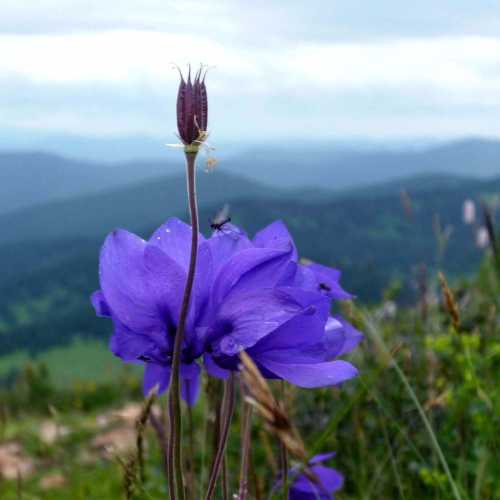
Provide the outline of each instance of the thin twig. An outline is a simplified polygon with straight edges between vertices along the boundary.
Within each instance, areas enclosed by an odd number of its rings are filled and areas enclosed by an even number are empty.
[[[231,373],[229,378],[225,383],[224,393],[222,407],[222,416],[220,437],[217,451],[212,466],[207,491],[205,496],[205,500],[209,500],[212,499],[220,470],[226,447],[232,417],[234,409],[235,378],[234,373]]]
[[[168,478],[167,454],[168,444],[168,439],[163,424],[159,418],[152,412],[149,417],[152,426],[156,433],[162,456],[164,474]]]
[[[157,395],[157,390],[155,387],[148,395],[142,404],[141,411],[135,423],[136,435],[136,445],[137,461],[139,472],[139,477],[142,483],[144,483],[146,479],[144,461],[144,455],[143,444],[145,427],[149,417],[152,412],[152,407]]]

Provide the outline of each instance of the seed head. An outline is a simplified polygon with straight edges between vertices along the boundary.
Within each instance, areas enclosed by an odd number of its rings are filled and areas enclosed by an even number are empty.
[[[289,418],[282,405],[275,399],[269,386],[257,367],[250,357],[242,350],[240,357],[242,363],[241,370],[243,382],[249,394],[246,398],[248,403],[254,406],[264,421],[268,430],[273,434],[275,434],[290,454],[305,463],[306,458],[306,452],[302,440],[293,426]]]
[[[446,279],[443,273],[439,271],[439,275],[438,275],[442,293],[446,309],[450,316],[454,327],[457,332],[460,328],[460,312],[459,308],[452,291],[449,287]]]
[[[181,140],[185,146],[198,146],[202,144],[207,136],[208,102],[205,82],[206,70],[202,76],[203,67],[199,68],[192,82],[191,77],[191,71],[190,67],[186,82],[181,71],[179,71],[181,79],[178,92],[177,103],[177,123],[179,135]]]

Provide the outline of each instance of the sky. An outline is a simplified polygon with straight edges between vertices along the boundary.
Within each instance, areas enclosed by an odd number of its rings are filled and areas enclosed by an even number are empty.
[[[102,137],[138,136],[162,138],[175,143],[175,101],[179,77],[174,62],[185,71],[188,63],[208,65],[209,127],[214,141],[285,141],[351,139],[383,140],[446,139],[468,136],[500,137],[500,0],[422,0],[414,3],[395,0],[230,0],[39,0],[30,3],[17,0],[0,0],[0,129],[8,134],[13,131],[34,135],[47,133]]]

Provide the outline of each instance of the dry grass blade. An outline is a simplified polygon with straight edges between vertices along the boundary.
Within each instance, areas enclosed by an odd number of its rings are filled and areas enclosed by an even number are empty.
[[[116,458],[121,466],[123,473],[123,487],[125,498],[127,500],[131,500],[133,498],[137,483],[137,458],[135,454],[131,454],[125,460],[118,455]]]
[[[246,398],[247,402],[253,406],[263,419],[269,432],[277,436],[279,440],[290,454],[302,462],[306,462],[306,453],[304,445],[300,437],[294,428],[285,410],[275,398],[269,386],[257,367],[248,355],[244,351],[239,355],[242,362],[242,378],[249,394]]]
[[[154,387],[149,393],[142,406],[141,411],[135,423],[136,433],[136,444],[137,462],[139,469],[140,480],[144,483],[145,479],[144,457],[143,444],[145,427],[151,413],[152,407],[157,395],[157,387]]]
[[[452,320],[454,328],[458,331],[460,327],[460,313],[458,305],[455,299],[452,291],[449,287],[445,277],[443,273],[439,271],[439,280],[443,297],[444,302],[447,310]]]

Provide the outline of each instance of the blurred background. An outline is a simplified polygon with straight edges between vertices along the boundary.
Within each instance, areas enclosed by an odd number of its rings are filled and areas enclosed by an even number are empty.
[[[493,217],[500,203],[500,6],[496,0],[424,0],[417,2],[342,0],[283,1],[111,0],[39,0],[28,5],[17,0],[1,0],[0,29],[0,383],[5,395],[22,394],[25,399],[11,400],[11,411],[28,406],[46,413],[49,393],[52,416],[61,408],[92,408],[139,394],[138,372],[114,360],[106,347],[111,325],[95,318],[88,297],[98,287],[97,264],[100,245],[108,231],[120,226],[146,237],[169,216],[186,217],[183,153],[165,145],[176,142],[175,101],[179,76],[174,63],[186,73],[188,65],[208,64],[210,153],[218,164],[205,173],[206,155],[200,155],[199,197],[205,232],[216,213],[228,203],[232,219],[250,233],[279,217],[288,224],[302,256],[343,270],[343,284],[365,307],[389,307],[391,311],[416,304],[432,285],[436,270],[444,270],[450,281],[471,279],[490,250],[481,203]],[[117,380],[128,383],[113,388]]]

